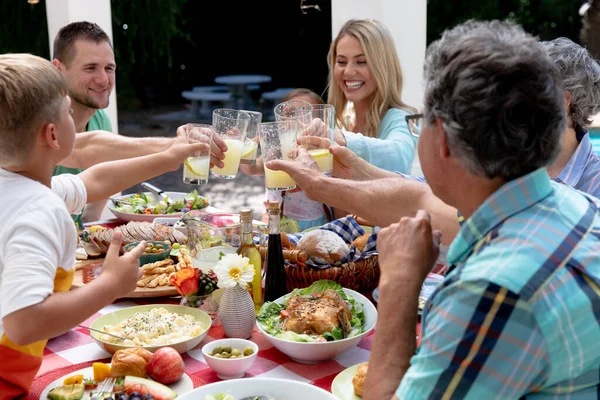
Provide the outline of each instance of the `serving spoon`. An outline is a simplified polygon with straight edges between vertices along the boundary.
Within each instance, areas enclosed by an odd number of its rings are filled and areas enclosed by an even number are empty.
[[[101,334],[106,335],[119,339],[123,341],[127,340],[126,338],[116,335],[99,330],[85,326],[81,325],[76,325],[79,327],[87,329]]]

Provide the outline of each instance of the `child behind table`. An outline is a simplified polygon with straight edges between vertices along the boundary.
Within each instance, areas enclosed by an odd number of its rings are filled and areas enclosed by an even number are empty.
[[[283,218],[295,221],[298,225],[298,230],[301,231],[313,227],[318,227],[332,220],[329,207],[319,202],[309,199],[302,190],[296,191],[279,192],[267,190],[267,201],[274,200],[281,202],[283,207]],[[288,93],[282,101],[301,100],[308,102],[313,105],[324,104],[323,99],[316,93],[308,89],[302,88],[297,88]],[[284,220],[281,221],[285,224]]]

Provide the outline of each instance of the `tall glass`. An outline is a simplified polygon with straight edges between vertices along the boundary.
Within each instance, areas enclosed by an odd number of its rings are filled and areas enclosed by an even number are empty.
[[[223,139],[228,149],[225,153],[225,157],[222,161],[224,165],[221,169],[215,166],[211,170],[216,177],[227,179],[234,179],[238,171],[248,125],[251,118],[247,113],[238,110],[228,109],[217,109],[213,111],[213,119],[212,124],[215,134]]]
[[[184,161],[183,178],[183,183],[194,185],[202,185],[207,183],[208,179],[210,164],[210,147],[213,133],[213,129],[211,125],[205,124],[187,123],[184,128],[186,138],[188,143],[207,143],[207,149],[196,152]]]
[[[291,100],[280,103],[275,106],[274,111],[276,121],[289,120],[293,119],[297,120],[301,123],[310,123],[311,118],[310,111],[312,108],[311,104],[305,101],[301,100]],[[306,107],[303,111],[299,111],[298,108]]]
[[[297,114],[304,116],[308,113],[313,113],[309,124],[301,127],[302,131],[299,139],[301,147],[306,148],[323,173],[330,174],[333,168],[333,156],[329,151],[329,147],[334,144],[334,106],[329,104],[318,104],[310,107],[304,106],[297,109]],[[306,122],[306,118],[304,118],[303,122]]]
[[[251,119],[248,125],[240,163],[243,164],[248,164],[252,165],[256,163],[256,161],[258,150],[259,135],[258,134],[259,125],[262,121],[262,113],[255,111],[241,110],[249,115]]]
[[[261,123],[259,127],[260,144],[261,150],[265,165],[265,186],[267,190],[290,190],[296,188],[296,183],[286,172],[271,170],[266,166],[267,162],[273,160],[294,160],[297,155],[297,142],[298,122],[295,120],[280,121]]]

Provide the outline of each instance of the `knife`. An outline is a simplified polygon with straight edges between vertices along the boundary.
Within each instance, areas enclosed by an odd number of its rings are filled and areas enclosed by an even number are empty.
[[[148,190],[157,194],[163,198],[167,205],[171,205],[171,203],[166,193],[161,189],[147,182],[143,182],[142,181],[141,186]]]

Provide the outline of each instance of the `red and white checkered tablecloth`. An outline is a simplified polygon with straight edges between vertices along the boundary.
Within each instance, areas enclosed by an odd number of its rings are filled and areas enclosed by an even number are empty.
[[[341,354],[333,360],[317,364],[302,364],[294,361],[271,345],[262,333],[255,328],[253,335],[250,339],[259,346],[259,352],[256,360],[246,374],[245,378],[259,377],[289,379],[313,384],[329,391],[333,380],[337,374],[349,367],[359,363],[368,361],[374,330],[355,347]],[[31,395],[35,396],[36,386],[42,389],[56,378],[48,379],[51,371],[87,362],[96,361],[110,362],[111,354],[98,346],[89,335],[89,331],[84,328],[75,328],[64,334],[49,341],[44,352],[43,362],[36,378],[38,385],[34,384]],[[205,339],[194,349],[183,355],[185,366],[185,372],[191,377],[195,387],[214,382],[220,381],[216,374],[205,362],[201,350],[202,346],[212,340],[224,338],[225,334],[218,320],[210,329]],[[178,299],[138,299],[120,300],[104,308],[81,325],[87,326],[98,317],[116,310],[142,304],[167,303],[178,304]]]

